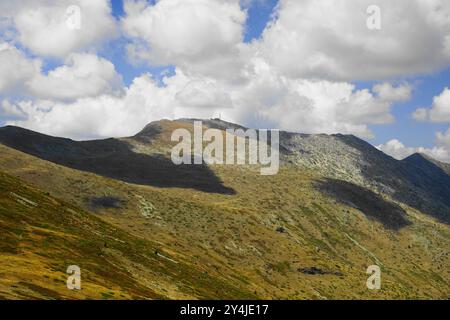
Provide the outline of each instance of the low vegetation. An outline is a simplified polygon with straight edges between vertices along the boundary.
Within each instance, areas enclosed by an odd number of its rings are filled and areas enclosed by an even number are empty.
[[[276,176],[261,176],[258,169],[251,166],[209,166],[209,174],[213,174],[217,192],[204,192],[203,187],[197,188],[195,177],[186,184],[157,185],[132,183],[64,166],[0,145],[0,170],[9,174],[0,173],[0,274],[0,296],[10,298],[60,299],[65,298],[122,299],[232,298],[295,299],[413,299],[448,298],[450,227],[440,220],[394,198],[359,186],[354,182],[338,182],[304,166],[285,164]],[[172,122],[161,122],[149,137],[127,141],[134,144],[133,150],[168,158]],[[66,267],[71,264],[80,265],[82,272],[82,291],[71,291],[66,288]],[[367,266],[378,264],[382,271],[382,290],[367,290]],[[168,167],[158,168],[160,177],[168,176]],[[374,204],[366,207],[359,202],[366,198]],[[104,196],[121,201],[105,201]]]

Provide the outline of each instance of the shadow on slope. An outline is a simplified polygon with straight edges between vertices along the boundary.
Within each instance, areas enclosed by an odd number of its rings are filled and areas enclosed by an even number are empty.
[[[379,185],[387,186],[390,191],[386,192],[395,199],[438,219],[442,222],[448,224],[450,223],[450,176],[441,168],[422,156],[417,154],[401,161],[393,159],[366,142],[353,136],[335,135],[345,143],[361,152],[363,167],[361,171],[365,178],[369,181],[375,182]]]
[[[375,220],[383,224],[385,228],[397,231],[411,223],[405,217],[406,213],[399,205],[385,200],[375,193],[367,189],[345,181],[333,179],[326,179],[316,183],[316,188],[323,193],[333,197],[340,203],[353,207],[361,211],[367,218]]]
[[[103,140],[83,141],[79,142],[69,139],[53,137],[16,127],[5,127],[0,129],[0,142],[7,146],[43,159],[49,161],[75,169],[86,171],[126,182],[159,187],[168,187],[191,188],[210,193],[235,194],[234,190],[223,185],[222,181],[205,165],[176,165],[169,159],[161,155],[148,155],[134,152],[131,145],[124,141],[112,138]]]
[[[192,297],[192,299],[258,299],[251,289],[229,281],[227,277],[205,272],[204,267],[188,263],[184,252],[166,252],[162,242],[155,242],[139,237],[106,222],[88,212],[53,197],[46,192],[27,185],[25,182],[0,172],[0,259],[1,263],[0,296],[15,299],[174,299],[181,297]],[[82,267],[82,290],[67,290],[66,281],[66,271],[68,266],[74,264]],[[177,261],[170,259],[175,254]]]

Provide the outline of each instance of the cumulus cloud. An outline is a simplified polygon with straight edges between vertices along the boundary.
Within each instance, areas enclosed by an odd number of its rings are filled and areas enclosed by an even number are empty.
[[[283,74],[296,78],[300,77],[345,80],[376,80],[428,72],[449,65],[450,61],[450,2],[446,0],[360,0],[356,1],[340,0],[333,1],[323,0],[281,0],[277,13],[277,17],[264,32],[262,41],[258,45],[261,54]],[[381,11],[381,30],[372,30],[367,27],[367,8],[371,5],[377,5]]]
[[[12,96],[28,96],[40,99],[73,100],[77,98],[95,96],[106,93],[112,93],[121,90],[123,86],[121,76],[116,73],[114,65],[110,62],[93,54],[79,54],[75,53],[68,56],[65,61],[65,64],[50,71],[46,75],[42,71],[42,60],[27,57],[23,52],[12,45],[7,43],[0,43],[0,94]]]
[[[176,69],[175,75],[163,78],[163,85],[159,85],[148,75],[140,76],[120,95],[103,94],[97,97],[77,99],[74,103],[53,103],[37,101],[16,104],[16,108],[29,116],[25,119],[16,120],[10,123],[46,133],[75,138],[92,138],[135,134],[148,122],[164,118],[175,118],[192,117],[205,118],[216,117],[220,114],[225,119],[250,126],[279,128],[286,130],[314,133],[351,133],[364,137],[371,137],[373,133],[368,129],[368,124],[379,124],[392,122],[393,118],[390,112],[393,102],[376,96],[366,89],[356,90],[355,86],[344,82],[340,83],[325,81],[298,80],[294,81],[273,73],[269,66],[259,61],[255,77],[245,84],[229,84],[205,77],[193,78],[183,73],[182,69]],[[86,136],[86,132],[91,132],[92,136]]]
[[[133,84],[127,88],[122,96],[117,96],[106,94],[93,98],[82,98],[70,103],[40,100],[34,101],[22,101],[15,103],[15,109],[21,110],[27,115],[26,119],[22,119],[8,122],[8,124],[17,125],[48,134],[70,137],[78,139],[86,139],[111,136],[124,136],[135,133],[152,119],[169,115],[159,109],[158,101],[158,88],[153,80],[147,76],[143,76],[134,80]]]
[[[193,101],[191,106],[181,105],[179,94],[187,88],[199,84],[191,84],[191,80],[181,73],[176,76],[166,79],[166,86],[161,86],[148,74],[135,78],[132,84],[120,95],[104,94],[96,97],[80,98],[73,102],[59,102],[46,100],[28,101],[20,101],[16,103],[3,102],[8,109],[27,116],[9,121],[8,124],[17,125],[48,134],[75,138],[76,139],[87,139],[117,136],[127,136],[135,134],[151,121],[166,118],[175,118],[195,116],[206,117],[211,114],[213,107],[203,108],[201,100],[199,105]],[[0,105],[0,110],[6,109]]]
[[[3,100],[0,104],[0,116],[7,119],[14,120],[26,120],[28,116],[24,110],[19,106],[15,104],[10,103],[8,100]]]
[[[35,59],[29,59],[19,50],[15,47],[7,43],[0,43],[0,94],[12,94],[22,91],[25,83],[31,78],[35,77],[41,71],[42,61]]]
[[[420,148],[406,147],[402,142],[397,139],[393,139],[383,144],[379,145],[376,147],[380,150],[396,159],[401,160],[419,151]]]
[[[17,125],[48,134],[70,137],[77,139],[87,139],[116,136],[126,136],[135,134],[151,121],[166,118],[188,117],[193,115],[204,116],[211,114],[211,107],[205,110],[202,106],[203,102],[199,101],[200,105],[193,101],[191,106],[180,105],[180,95],[185,89],[199,84],[191,84],[190,79],[181,73],[167,80],[167,86],[161,86],[149,75],[145,74],[135,79],[131,85],[125,89],[121,95],[103,94],[96,97],[80,98],[73,102],[61,102],[45,100],[10,102],[5,100],[0,106],[0,112],[4,114],[15,115],[15,119],[11,120],[7,124]]]
[[[436,137],[437,141],[437,144],[444,147],[448,147],[450,150],[450,127],[445,133],[439,132],[438,132]]]
[[[242,122],[256,126],[261,123],[267,126],[279,128],[286,130],[314,133],[352,133],[362,137],[373,137],[368,127],[369,124],[382,124],[391,123],[394,119],[390,112],[392,106],[395,101],[380,98],[371,93],[368,89],[356,90],[354,85],[344,82],[334,82],[323,80],[292,79],[278,74],[264,60],[256,59],[254,66],[255,73],[251,80],[245,86],[241,86],[233,92],[234,103],[237,108],[235,117]]]
[[[230,95],[214,81],[210,80],[209,81],[197,80],[190,80],[183,89],[176,93],[175,97],[181,105],[188,107],[213,109],[214,107],[221,108],[228,108],[232,107],[232,103]]]
[[[11,33],[13,29],[17,39],[22,44],[40,56],[64,57],[69,54],[100,43],[115,34],[116,30],[115,21],[112,16],[109,1],[105,0],[48,0],[32,1],[27,0],[23,1],[1,1],[0,10],[4,23],[9,22],[4,28],[8,27]],[[80,21],[79,27],[75,22]]]
[[[433,148],[415,147],[406,147],[403,143],[396,139],[393,139],[384,144],[376,146],[378,149],[391,156],[399,160],[401,160],[415,153],[423,153],[435,159],[443,162],[450,163],[450,128],[445,133],[439,132],[436,133],[436,144]]]
[[[0,109],[16,118],[11,123],[47,133],[77,138],[93,138],[134,134],[148,122],[162,118],[197,117],[202,118],[215,117],[221,114],[224,119],[255,127],[271,127],[306,133],[342,133],[355,134],[361,137],[373,137],[370,126],[393,123],[392,109],[395,104],[410,99],[413,87],[406,83],[392,86],[393,77],[428,71],[448,64],[450,60],[449,21],[449,2],[442,0],[400,0],[396,1],[376,0],[298,1],[282,0],[277,8],[275,17],[263,33],[262,38],[249,43],[242,43],[247,10],[235,0],[160,0],[153,3],[141,0],[127,0],[125,4],[125,15],[119,23],[129,45],[127,49],[130,58],[135,61],[145,61],[151,65],[175,65],[175,75],[163,78],[162,85],[145,74],[136,78],[132,84],[119,90],[120,83],[113,66],[107,61],[92,54],[75,52],[104,39],[105,24],[93,21],[99,39],[61,43],[63,49],[56,55],[65,57],[63,65],[45,74],[25,77],[28,90],[34,95],[28,99],[6,99]],[[379,5],[382,11],[382,29],[378,31],[366,29],[367,9],[369,4]],[[349,81],[358,79],[382,79],[371,88],[359,89]],[[17,9],[12,16],[16,24],[20,12],[34,8],[30,0],[30,7]],[[109,14],[109,6],[102,1],[95,5]],[[17,28],[18,38],[23,43],[24,28]],[[25,41],[25,45],[35,51],[48,54],[35,48],[30,41]],[[44,4],[53,8],[55,2],[46,0]]]
[[[412,114],[413,119],[414,119],[417,121],[426,121],[428,117],[428,110],[425,108],[417,108]]]
[[[380,99],[388,101],[406,101],[411,98],[412,88],[409,84],[403,84],[395,87],[391,84],[386,82],[384,83],[378,84],[373,87],[373,91],[378,95]]]
[[[152,5],[144,1],[126,1],[125,8],[127,15],[123,22],[124,31],[132,36],[142,38],[149,43],[152,55],[156,61],[168,64],[177,62],[181,59],[196,60],[222,54],[223,50],[228,50],[230,46],[237,44],[242,40],[242,25],[245,19],[245,13],[240,9],[238,1],[209,0],[161,0]]]
[[[135,40],[128,47],[128,54],[132,60],[146,60],[153,64],[173,64],[188,70],[194,71],[198,68],[204,74],[225,71],[230,68],[235,72],[239,71],[235,66],[239,57],[239,47],[242,43],[244,26],[246,14],[241,8],[238,0],[161,0],[153,4],[143,1],[126,0],[125,5],[126,16],[122,21],[122,28],[126,35]]]
[[[116,73],[114,65],[110,62],[93,54],[72,54],[66,59],[65,64],[51,71],[47,75],[41,74],[36,76],[29,81],[29,89],[32,94],[40,98],[51,99],[73,99],[85,97],[96,96],[102,93],[108,93],[122,88],[122,82],[121,77]]]
[[[424,108],[419,108],[414,111],[412,115],[415,120],[420,121],[443,122],[450,122],[450,90],[446,87],[441,94],[433,98],[433,103],[430,109]]]

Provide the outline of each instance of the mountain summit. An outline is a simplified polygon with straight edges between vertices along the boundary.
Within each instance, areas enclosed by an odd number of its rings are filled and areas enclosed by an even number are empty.
[[[280,132],[280,169],[277,175],[262,176],[254,165],[174,165],[169,155],[176,142],[170,141],[173,130],[181,128],[192,131],[194,119],[181,119],[174,121],[164,120],[152,122],[134,136],[90,141],[77,141],[45,135],[17,127],[0,127],[0,238],[0,259],[7,270],[0,279],[0,297],[64,298],[70,296],[63,281],[68,264],[80,264],[85,275],[83,297],[102,299],[118,297],[239,299],[408,298],[448,298],[448,251],[450,247],[450,178],[447,166],[418,153],[399,162],[355,136]],[[382,269],[383,290],[371,291],[365,287],[367,266],[378,265]],[[241,126],[216,119],[202,121],[205,129],[246,129]],[[116,279],[105,277],[110,271]]]
[[[174,143],[170,141],[171,132],[178,127],[192,130],[192,125],[195,120],[201,121],[206,128],[225,130],[229,128],[236,129],[247,129],[243,126],[216,119],[207,120],[195,119],[182,119],[175,121],[164,120],[152,122],[133,137],[78,142],[69,139],[52,137],[16,127],[8,127],[0,128],[0,143],[48,161],[74,168],[129,182],[164,187],[177,187],[197,188],[204,191],[229,193],[233,191],[223,186],[207,166],[176,166],[171,163],[169,152]],[[311,169],[326,177],[345,181],[388,196],[448,223],[450,219],[450,184],[449,165],[437,161],[425,155],[415,154],[401,161],[396,160],[380,151],[365,141],[351,135],[302,134],[282,131],[280,135],[280,145],[281,159],[284,165],[298,166]]]

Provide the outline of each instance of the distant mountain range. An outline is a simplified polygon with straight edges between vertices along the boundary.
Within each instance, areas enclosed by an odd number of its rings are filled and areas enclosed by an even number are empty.
[[[252,298],[448,298],[450,231],[450,165],[417,153],[401,161],[396,160],[355,136],[280,132],[281,170],[276,176],[259,176],[253,166],[185,165],[176,166],[170,161],[171,133],[176,127],[191,130],[194,119],[181,119],[176,121],[163,120],[150,123],[142,131],[131,137],[84,141],[53,137],[14,126],[0,127],[0,174],[5,175],[0,206],[10,206],[23,198],[33,197],[38,206],[29,212],[39,216],[40,203],[49,202],[46,195],[71,206],[70,210],[83,212],[83,219],[90,220],[89,212],[103,224],[82,231],[84,237],[91,233],[97,247],[108,236],[105,230],[118,229],[136,254],[126,253],[126,246],[105,246],[98,249],[103,259],[84,263],[95,269],[90,278],[106,283],[100,266],[115,260],[115,272],[125,272],[129,280],[105,284],[114,294],[86,292],[84,297],[105,298],[129,297]],[[62,261],[77,260],[66,256],[60,261],[57,254],[44,256],[42,237],[63,244],[65,237],[77,236],[77,228],[69,227],[68,221],[59,223],[54,216],[39,217],[36,222],[22,217],[0,210],[0,221],[8,221],[7,240],[15,245],[0,246],[0,258],[14,266],[14,255],[21,255],[22,241],[12,230],[18,227],[30,242],[37,236],[39,241],[25,245],[41,266],[57,264],[56,277],[61,278],[64,272]],[[77,297],[74,293],[66,294],[64,289],[27,275],[20,267],[10,269],[13,287],[0,279],[0,297]],[[372,264],[380,264],[385,273],[384,290],[373,292],[365,288],[365,268]],[[202,120],[205,128],[228,129],[245,127],[217,119]],[[152,261],[140,256],[139,238],[154,249]],[[37,189],[32,195],[17,186],[21,183]],[[176,273],[170,264],[181,265],[185,273]],[[139,288],[130,289],[130,282],[139,283]],[[159,278],[164,279],[161,285],[156,284]],[[66,232],[60,239],[57,232]],[[313,273],[301,270],[320,270]]]

